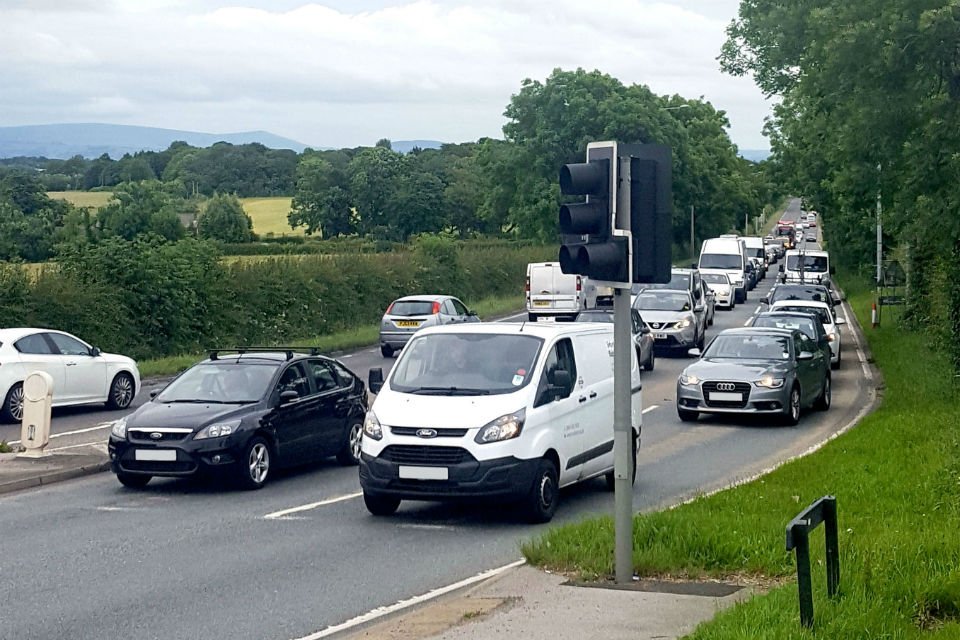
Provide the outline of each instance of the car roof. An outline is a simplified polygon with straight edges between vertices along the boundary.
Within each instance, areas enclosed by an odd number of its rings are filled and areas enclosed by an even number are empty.
[[[784,300],[773,301],[771,310],[775,310],[779,306],[793,306],[816,307],[820,307],[830,310],[830,305],[825,301],[819,301],[804,299],[788,299]]]
[[[230,351],[220,354],[215,358],[208,358],[197,363],[198,364],[210,363],[227,364],[252,364],[258,361],[281,364],[285,362],[293,362],[311,358],[319,358],[328,361],[336,361],[336,360],[318,353],[291,352],[291,358],[286,357],[288,352],[278,347],[277,351],[266,351],[244,352]]]
[[[566,334],[599,333],[612,333],[613,329],[612,325],[607,323],[524,322],[515,322],[511,323],[501,322],[491,323],[481,322],[475,323],[437,326],[425,328],[417,332],[416,336],[430,335],[440,333],[507,335],[529,335],[548,340]]]
[[[423,294],[421,295],[413,295],[401,297],[396,299],[395,302],[417,301],[430,302],[438,302],[453,297],[453,296],[441,294]]]
[[[717,336],[730,335],[769,335],[792,336],[796,330],[791,329],[768,327],[736,327],[723,330]]]

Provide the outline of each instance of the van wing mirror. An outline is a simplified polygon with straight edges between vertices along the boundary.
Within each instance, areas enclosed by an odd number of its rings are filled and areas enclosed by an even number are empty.
[[[89,355],[92,357],[96,357],[100,355],[101,355],[101,350],[97,347],[91,347],[89,350]]]
[[[558,369],[553,372],[553,382],[552,386],[556,387],[564,392],[571,388],[572,380],[569,370]]]
[[[368,373],[368,388],[372,393],[377,394],[382,388],[384,384],[384,377],[382,368],[378,367],[374,368],[371,368]]]

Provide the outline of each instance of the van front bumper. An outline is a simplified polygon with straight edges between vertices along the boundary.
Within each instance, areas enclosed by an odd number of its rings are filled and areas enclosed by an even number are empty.
[[[516,501],[529,493],[535,477],[539,459],[521,460],[513,456],[481,461],[470,459],[447,467],[448,480],[419,480],[399,478],[401,464],[362,453],[359,468],[360,484],[365,492],[417,500],[452,500],[468,498],[496,498]]]

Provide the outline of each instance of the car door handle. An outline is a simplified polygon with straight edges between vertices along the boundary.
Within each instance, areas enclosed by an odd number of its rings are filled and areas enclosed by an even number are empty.
[[[579,403],[583,403],[587,401],[587,397],[585,396],[581,396],[579,399]]]
[[[74,361],[70,361],[65,364],[65,366],[75,366],[77,363]]]
[[[594,399],[592,398],[596,398],[598,394],[597,393],[596,391],[592,391],[589,395],[589,398]]]

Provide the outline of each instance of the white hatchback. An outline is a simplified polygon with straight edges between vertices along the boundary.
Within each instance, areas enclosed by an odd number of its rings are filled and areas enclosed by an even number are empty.
[[[105,353],[70,334],[61,331],[33,328],[0,329],[0,398],[4,399],[0,411],[0,420],[14,422],[22,420],[23,398],[22,382],[31,372],[44,371],[53,378],[53,406],[62,406],[93,403],[105,403],[110,409],[125,409],[130,405],[140,388],[140,374],[135,361],[125,356]]]
[[[831,353],[831,368],[835,369],[839,368],[841,360],[841,334],[838,326],[846,323],[845,318],[836,316],[834,308],[822,301],[786,299],[774,302],[769,311],[783,311],[809,313],[818,315],[828,336]]]

